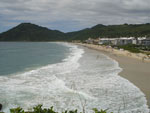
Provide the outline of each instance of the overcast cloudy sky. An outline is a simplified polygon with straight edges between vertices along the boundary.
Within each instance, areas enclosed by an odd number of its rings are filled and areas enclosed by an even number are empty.
[[[23,22],[29,22],[33,23],[50,28],[51,29],[57,29],[66,32],[83,29],[84,28],[93,26],[97,24],[104,24],[106,25],[113,24],[134,23],[132,24],[146,23],[150,23],[150,0],[0,0],[0,32],[6,31],[10,28],[15,26]]]

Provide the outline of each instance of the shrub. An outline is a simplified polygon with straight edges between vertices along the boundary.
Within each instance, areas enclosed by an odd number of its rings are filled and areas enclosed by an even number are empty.
[[[38,106],[33,107],[33,111],[25,111],[21,108],[20,107],[12,109],[10,109],[10,113],[59,113],[55,111],[54,111],[53,107],[47,108],[48,109],[44,108],[43,110],[42,105],[36,105]],[[93,110],[94,112],[92,113],[107,113],[107,110],[101,110],[99,111],[98,109],[94,108]],[[63,112],[61,113],[78,113],[78,111],[76,110],[72,110]],[[81,111],[80,113],[82,113]]]

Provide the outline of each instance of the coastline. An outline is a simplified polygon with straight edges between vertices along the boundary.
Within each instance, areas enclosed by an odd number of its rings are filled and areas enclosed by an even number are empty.
[[[141,57],[139,54],[136,58],[136,54],[133,53],[133,54],[126,51],[115,50],[115,49],[103,47],[99,45],[87,44],[75,43],[78,45],[80,45],[88,48],[91,49],[97,50],[101,52],[106,55],[115,60],[119,63],[119,65],[123,70],[118,74],[122,77],[128,80],[136,86],[145,94],[147,101],[148,106],[150,107],[150,68],[149,70],[150,64],[150,60],[148,59],[143,59],[143,58],[142,54]]]

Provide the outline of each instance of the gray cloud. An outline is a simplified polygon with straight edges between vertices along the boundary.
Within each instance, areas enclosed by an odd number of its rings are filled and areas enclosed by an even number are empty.
[[[54,29],[58,29],[64,31],[69,31],[81,29],[83,28],[92,26],[96,24],[116,24],[131,23],[135,24],[142,23],[146,23],[150,22],[150,10],[149,3],[150,5],[150,0],[1,0],[0,3],[0,18],[1,31],[3,31],[2,27],[3,28],[9,28],[20,23],[21,22],[30,22],[48,27]]]

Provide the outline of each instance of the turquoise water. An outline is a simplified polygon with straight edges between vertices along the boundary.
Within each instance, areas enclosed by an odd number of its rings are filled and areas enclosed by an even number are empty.
[[[35,42],[37,43],[21,42],[0,42],[0,76],[5,75],[31,70],[39,67],[44,66],[48,64],[52,64],[60,62],[68,55],[69,51],[68,47],[62,45],[57,43]]]

